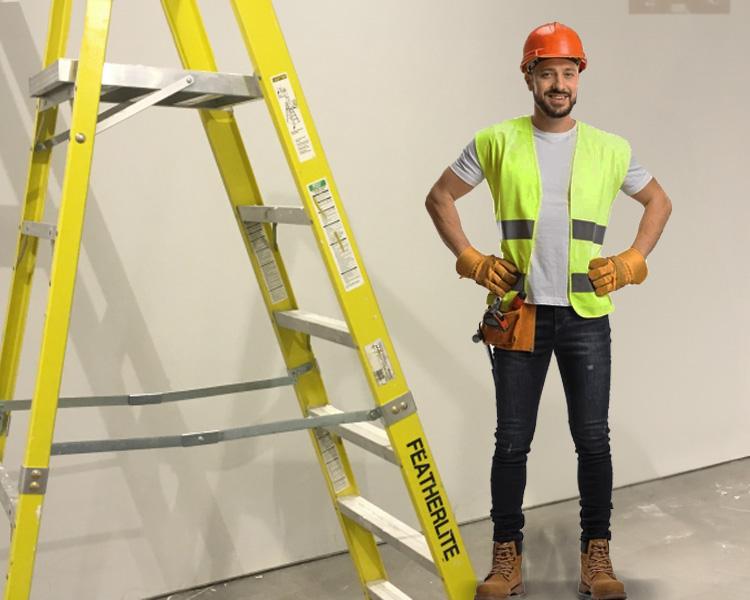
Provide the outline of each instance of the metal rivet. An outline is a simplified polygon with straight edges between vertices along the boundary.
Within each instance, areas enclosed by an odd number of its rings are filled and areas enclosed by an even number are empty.
[[[391,412],[395,415],[399,413],[400,412],[400,408],[398,406],[394,406],[391,408]]]
[[[40,152],[45,150],[45,144],[41,142],[35,145],[35,151]]]
[[[35,490],[40,488],[40,483],[36,481],[33,481],[29,483],[29,489]]]
[[[41,478],[42,474],[42,473],[40,470],[36,469],[33,470],[32,470],[30,474],[31,478],[36,479],[37,479]]]
[[[408,406],[407,402],[403,401],[400,404],[401,409],[405,410],[409,407]]]
[[[192,84],[194,82],[194,78],[192,76],[188,76],[187,78],[186,76],[186,81],[188,84]]]
[[[81,143],[83,143],[86,139],[85,135],[82,133],[77,133],[75,136],[75,138],[76,142]]]

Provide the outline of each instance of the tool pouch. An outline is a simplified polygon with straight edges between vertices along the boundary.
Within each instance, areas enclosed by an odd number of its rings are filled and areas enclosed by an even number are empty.
[[[503,313],[507,326],[505,330],[488,309],[486,312],[479,327],[481,339],[485,344],[507,350],[524,351],[531,352],[534,348],[536,321],[536,305],[524,303],[519,309]]]

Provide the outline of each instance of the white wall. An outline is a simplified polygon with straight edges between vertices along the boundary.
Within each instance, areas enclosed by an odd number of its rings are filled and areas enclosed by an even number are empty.
[[[590,58],[574,116],[629,138],[639,160],[658,177],[674,201],[673,219],[649,262],[651,274],[646,284],[617,292],[612,318],[614,363],[611,418],[616,486],[659,477],[750,454],[747,363],[750,322],[744,306],[747,206],[744,173],[748,127],[741,101],[750,91],[742,66],[750,5],[734,1],[731,15],[629,15],[626,0],[514,1],[311,2],[276,0],[277,10],[352,224],[459,520],[487,515],[494,412],[493,390],[484,350],[469,342],[484,300],[480,289],[455,277],[452,257],[440,242],[423,207],[423,198],[438,175],[481,126],[532,110],[517,64],[526,34],[537,24],[557,18],[579,30]],[[103,134],[97,142],[81,264],[62,394],[109,394],[184,388],[279,375],[283,369],[261,301],[196,114],[157,108]],[[53,459],[37,564],[33,598],[124,598],[129,600],[343,549],[343,542],[305,433],[199,448]],[[0,2],[0,290],[8,290],[34,107],[26,97],[26,79],[39,69],[47,22],[45,1]],[[299,412],[290,389],[162,407],[69,410],[59,416],[56,440],[154,435],[242,425],[296,416]],[[575,461],[557,369],[550,368],[531,459],[526,504],[532,505],[575,496]],[[116,2],[108,61],[178,66],[178,60],[157,2]],[[267,203],[296,204],[296,195],[262,103],[236,109]],[[284,228],[281,242],[302,308],[338,315],[310,234]],[[353,355],[323,342],[316,345],[333,402],[347,408],[368,406],[368,393]],[[353,449],[352,454],[364,494],[414,523],[394,469]],[[202,2],[221,70],[241,72],[252,70],[227,5]],[[49,263],[47,248],[42,252],[16,397],[32,393]],[[483,185],[459,203],[465,229],[477,248],[491,252],[497,243],[489,193]],[[623,196],[616,203],[603,252],[617,253],[633,242],[641,212],[640,205]],[[26,419],[16,414],[5,464],[13,470],[20,466]],[[56,215],[65,152],[58,151],[51,178],[49,220]],[[83,11],[76,5],[69,55],[76,55]]]

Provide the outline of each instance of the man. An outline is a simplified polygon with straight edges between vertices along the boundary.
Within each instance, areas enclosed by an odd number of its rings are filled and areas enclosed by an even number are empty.
[[[608,421],[610,374],[610,331],[608,315],[613,309],[609,294],[625,285],[642,283],[647,274],[646,258],[656,244],[671,213],[671,202],[659,184],[632,157],[628,141],[572,119],[580,75],[588,63],[580,39],[574,30],[556,22],[539,26],[526,39],[521,68],[534,101],[534,115],[506,121],[480,131],[455,163],[446,169],[429,193],[425,204],[443,241],[457,257],[456,268],[461,277],[471,278],[501,299],[510,329],[491,342],[498,418],[491,474],[493,541],[492,567],[486,579],[478,585],[475,600],[494,600],[524,593],[521,566],[524,517],[521,509],[526,481],[526,462],[535,427],[538,405],[552,352],[556,356],[566,396],[570,428],[578,457],[581,536],[581,578],[578,593],[594,600],[626,599],[624,585],[615,576],[609,554],[612,476]],[[462,229],[454,202],[486,178],[493,196],[503,258],[481,254],[470,243]],[[633,247],[613,257],[599,257],[613,200],[620,190],[645,206]]]

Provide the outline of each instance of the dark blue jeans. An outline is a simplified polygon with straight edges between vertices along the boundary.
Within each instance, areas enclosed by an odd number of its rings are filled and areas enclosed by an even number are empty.
[[[590,319],[581,317],[570,307],[538,305],[534,352],[524,352],[493,349],[493,367],[496,390],[497,414],[496,444],[491,473],[492,506],[491,515],[494,526],[494,541],[516,541],[520,545],[523,536],[524,516],[521,508],[526,484],[526,463],[535,429],[539,403],[551,356],[554,351],[561,376],[567,403],[569,425],[578,458],[578,482],[580,501],[581,541],[598,538],[610,539],[610,526],[612,487],[612,467],[609,439],[608,415],[611,365],[611,342],[608,316]]]

